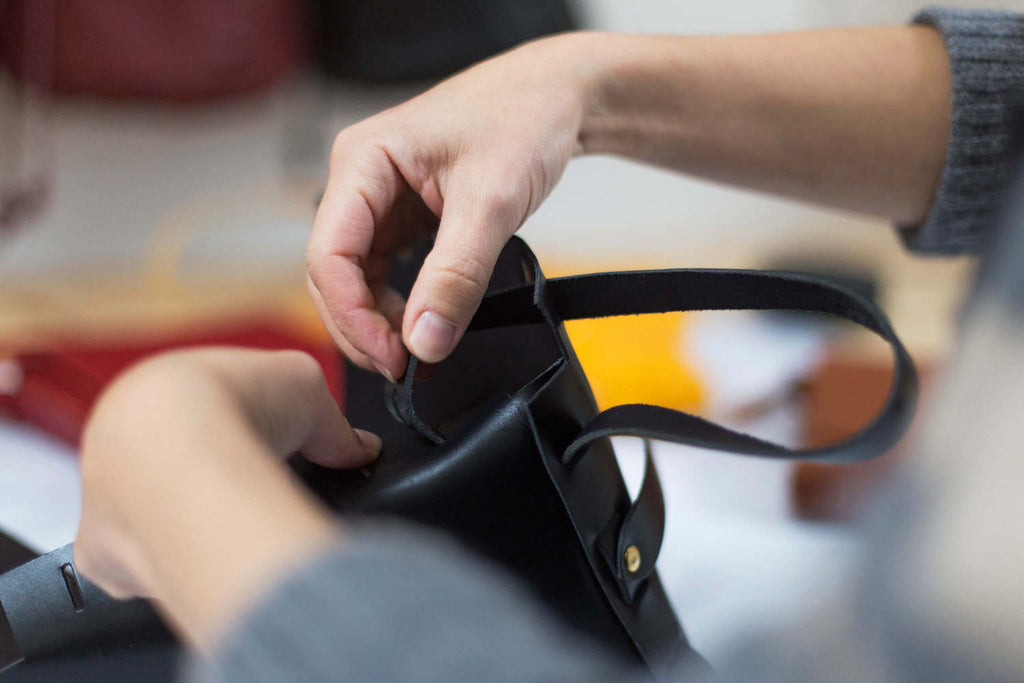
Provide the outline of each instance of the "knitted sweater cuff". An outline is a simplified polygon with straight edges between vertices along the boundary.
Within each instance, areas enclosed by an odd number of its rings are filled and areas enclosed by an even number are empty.
[[[953,96],[951,130],[945,164],[935,199],[924,224],[899,227],[908,249],[926,253],[946,253],[977,252],[1011,179],[1013,168],[1011,115],[1024,84],[1024,16],[1004,11],[984,11],[929,7],[913,18],[914,23],[929,25],[941,32],[950,58]]]

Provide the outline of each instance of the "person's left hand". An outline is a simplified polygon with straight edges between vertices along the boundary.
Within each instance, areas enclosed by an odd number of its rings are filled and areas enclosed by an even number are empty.
[[[210,646],[229,623],[286,572],[338,537],[338,525],[326,508],[295,480],[281,460],[296,451],[320,465],[342,468],[359,467],[374,459],[381,449],[378,436],[350,428],[329,393],[320,367],[310,356],[297,352],[268,352],[221,348],[171,353],[146,361],[126,373],[104,393],[86,427],[82,448],[82,516],[73,552],[80,572],[115,597],[149,596],[184,638],[201,647]]]

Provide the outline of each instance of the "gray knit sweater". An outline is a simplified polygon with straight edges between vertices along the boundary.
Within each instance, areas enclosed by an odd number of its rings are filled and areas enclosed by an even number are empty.
[[[946,161],[937,195],[925,223],[920,226],[904,226],[901,230],[910,249],[924,253],[977,252],[1008,182],[1012,165],[1010,130],[1012,111],[1020,100],[1019,94],[1024,85],[1024,16],[1005,11],[972,11],[930,7],[917,15],[913,21],[933,26],[941,31],[950,57],[953,87],[953,116]]]
[[[591,645],[562,630],[508,578],[445,541],[427,535],[382,527],[365,527],[346,536],[346,544],[322,555],[280,583],[242,618],[212,657],[190,661],[185,674],[188,680],[227,683],[285,681],[583,681],[643,679],[639,672],[625,674]],[[910,249],[923,252],[949,253],[978,250],[1011,174],[1010,113],[1015,89],[1024,85],[1024,19],[1016,14],[932,8],[914,18],[941,30],[952,61],[954,109],[947,159],[937,197],[924,225],[900,227]],[[959,667],[946,665],[950,649],[941,643],[889,634],[919,656],[900,659],[902,670],[885,666],[886,651],[859,649],[856,635],[873,629],[876,623],[831,623],[797,631],[788,638],[770,637],[739,651],[734,662],[719,663],[724,677],[731,680],[815,680],[815,669],[793,665],[805,654],[811,662],[828,661],[835,681],[881,667],[894,679],[930,681],[998,678],[984,664],[958,658]],[[898,609],[899,596],[877,607],[879,611]],[[863,605],[883,602],[869,596]],[[872,620],[871,609],[860,609]],[[903,631],[916,632],[913,623]]]

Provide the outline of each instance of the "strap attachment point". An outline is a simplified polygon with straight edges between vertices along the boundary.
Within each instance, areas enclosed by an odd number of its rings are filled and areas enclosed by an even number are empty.
[[[596,541],[597,549],[614,577],[623,599],[631,605],[647,579],[654,571],[663,541],[665,520],[664,496],[652,454],[650,440],[644,439],[645,467],[643,481],[635,499],[624,516],[617,515]]]

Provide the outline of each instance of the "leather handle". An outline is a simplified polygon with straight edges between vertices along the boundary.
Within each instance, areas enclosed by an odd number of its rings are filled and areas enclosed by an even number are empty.
[[[627,601],[632,601],[637,588],[654,571],[663,541],[665,522],[665,509],[663,492],[653,458],[649,439],[644,439],[645,467],[643,479],[639,492],[626,514],[617,535],[615,569]]]
[[[632,404],[613,407],[593,417],[563,454],[563,462],[569,466],[598,438],[616,435],[641,436],[728,452],[764,457],[797,459],[828,463],[846,463],[864,460],[884,452],[902,436],[910,422],[917,396],[917,376],[912,360],[880,310],[868,301],[838,286],[796,275],[742,271],[676,271],[678,278],[663,270],[657,279],[677,285],[687,280],[713,286],[741,282],[743,287],[736,291],[704,292],[702,304],[730,308],[735,304],[744,303],[758,310],[769,308],[829,313],[855,322],[871,330],[891,346],[894,361],[891,387],[885,403],[871,423],[859,432],[836,444],[816,449],[795,450],[734,431],[692,415],[652,405]],[[626,274],[607,274],[614,276],[613,304],[621,301],[624,286],[649,282],[650,278],[635,279]],[[763,292],[750,291],[755,283],[761,283]],[[549,286],[557,289],[557,281],[549,281]]]
[[[830,463],[860,462],[883,452],[900,438],[909,424],[917,397],[917,375],[912,361],[883,312],[876,305],[845,287],[808,275],[775,271],[711,269],[677,269],[599,273],[545,280],[534,257],[535,281],[491,294],[484,299],[470,329],[636,314],[707,310],[777,310],[828,314],[846,319],[872,331],[890,345],[894,359],[892,383],[885,403],[871,424],[838,444],[818,449],[794,450],[731,430],[698,417],[673,410],[642,404],[615,406],[593,417],[563,455],[563,462],[570,466],[595,439],[616,435],[642,436],[729,452],[765,457],[799,459]]]

